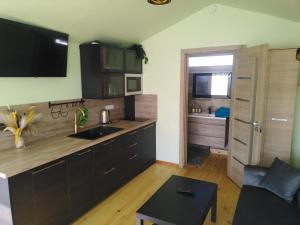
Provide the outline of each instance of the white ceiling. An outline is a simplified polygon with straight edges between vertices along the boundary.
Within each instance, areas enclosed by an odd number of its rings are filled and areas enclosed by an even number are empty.
[[[41,26],[69,33],[72,41],[81,42],[95,40],[99,40],[111,42],[129,43],[140,42],[175,23],[209,5],[215,3],[256,11],[300,22],[300,0],[198,0],[172,0],[171,4],[164,6],[154,6],[147,3],[147,0],[1,0],[0,5],[0,17],[10,19]]]

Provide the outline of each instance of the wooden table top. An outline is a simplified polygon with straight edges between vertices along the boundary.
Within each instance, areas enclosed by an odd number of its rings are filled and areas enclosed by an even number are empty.
[[[67,156],[113,138],[142,127],[150,124],[157,121],[154,119],[149,119],[148,121],[142,122],[120,120],[120,121],[111,124],[108,126],[123,128],[123,130],[114,133],[98,139],[94,140],[89,140],[81,139],[77,138],[67,137],[70,133],[64,135],[56,136],[41,140],[31,144],[27,146],[23,149],[9,149],[0,151],[0,178],[4,178],[7,179],[18,174]]]

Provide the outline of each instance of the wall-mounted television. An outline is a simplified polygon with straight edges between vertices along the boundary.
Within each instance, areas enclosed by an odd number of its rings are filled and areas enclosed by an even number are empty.
[[[67,68],[68,40],[68,34],[63,33],[47,29],[16,22],[0,18],[0,77],[65,77]]]

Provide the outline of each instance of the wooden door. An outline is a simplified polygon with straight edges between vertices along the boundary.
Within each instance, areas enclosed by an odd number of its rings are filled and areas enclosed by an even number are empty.
[[[238,50],[235,56],[235,61],[233,75],[232,91],[230,124],[229,147],[228,174],[231,179],[240,186],[243,184],[244,166],[249,164],[256,165],[260,163],[261,159],[264,120],[266,83],[268,59],[268,45],[262,45],[256,47],[246,48]]]
[[[263,165],[268,166],[272,163],[275,157],[279,158],[286,161],[290,160],[292,144],[292,139],[296,98],[298,73],[299,69],[299,63],[296,59],[296,49],[289,49],[285,50],[270,50],[270,70],[268,82],[267,105],[265,134],[263,160]]]

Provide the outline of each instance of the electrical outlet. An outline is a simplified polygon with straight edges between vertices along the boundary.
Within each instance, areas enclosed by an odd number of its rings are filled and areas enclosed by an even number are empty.
[[[114,105],[106,105],[104,108],[107,110],[113,110],[114,109]]]

